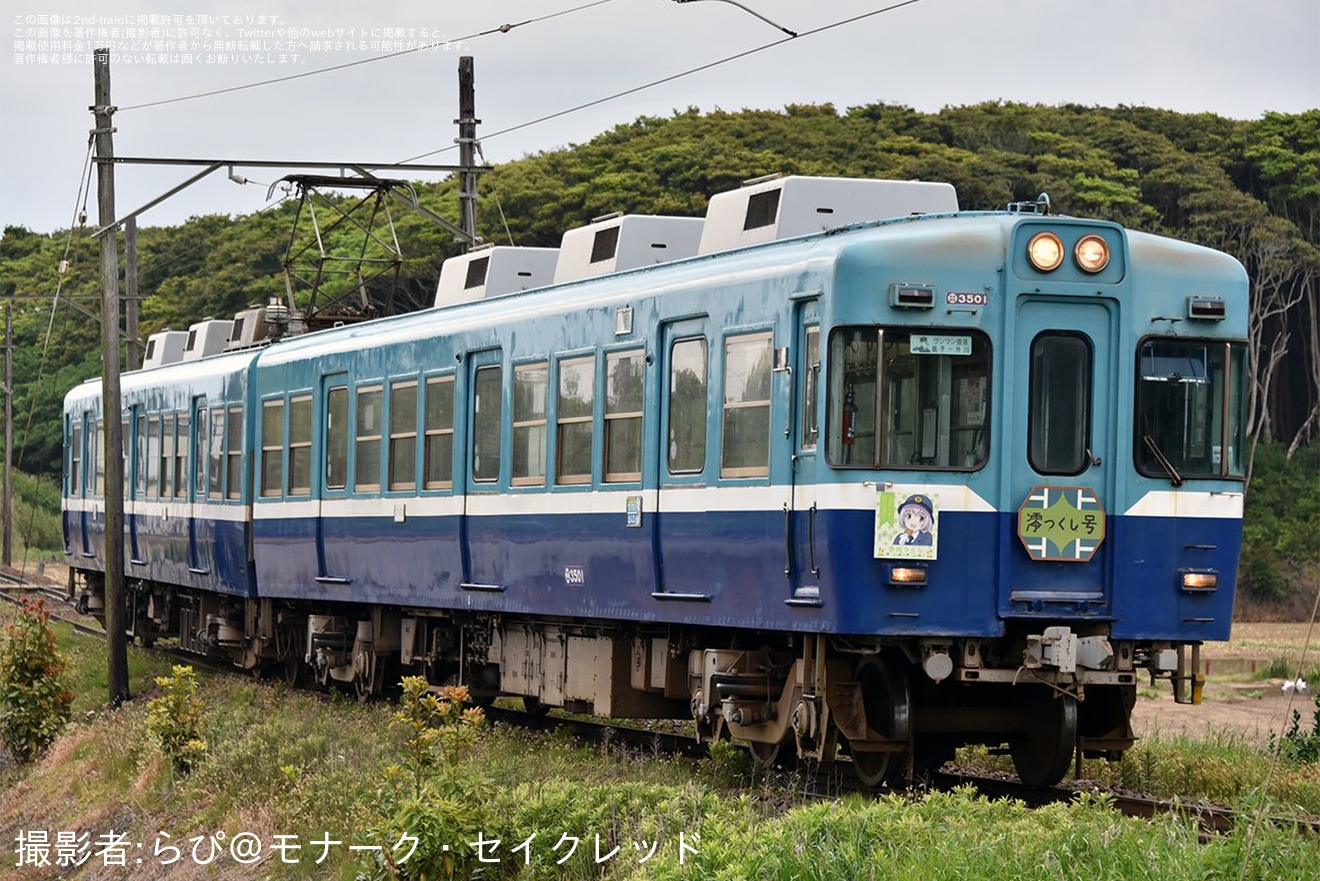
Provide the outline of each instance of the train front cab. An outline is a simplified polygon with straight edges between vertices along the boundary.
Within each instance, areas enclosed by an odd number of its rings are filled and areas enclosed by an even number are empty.
[[[960,227],[961,256],[936,269],[880,259],[842,270],[821,348],[826,416],[822,427],[821,512],[813,512],[822,602],[851,604],[848,632],[876,634],[880,652],[854,669],[854,699],[867,707],[851,731],[855,765],[875,781],[892,775],[892,765],[857,750],[897,748],[885,731],[905,734],[915,766],[939,764],[959,743],[1008,743],[1022,779],[1047,784],[1063,776],[1078,747],[1085,755],[1118,755],[1135,741],[1129,720],[1137,683],[1146,677],[1171,679],[1181,702],[1199,698],[1194,658],[1200,641],[1228,638],[1242,507],[1242,391],[1245,372],[1246,279],[1240,265],[1222,254],[1100,223],[1061,218],[1000,216],[1001,233],[977,236]],[[943,221],[928,221],[933,241]],[[874,291],[888,296],[878,311]]]
[[[1010,241],[1003,387],[1001,526],[1002,559],[996,599],[1005,634],[999,642],[963,641],[956,680],[1017,692],[1007,705],[1027,705],[1030,725],[1009,739],[1021,777],[1046,783],[1063,775],[1076,747],[1088,755],[1118,755],[1135,741],[1129,720],[1138,677],[1170,678],[1178,701],[1200,701],[1196,649],[1203,640],[1229,637],[1242,508],[1243,396],[1245,361],[1246,280],[1240,265],[1223,255],[1093,222],[1038,217],[1015,225]],[[973,657],[997,659],[999,664],[965,663]]]

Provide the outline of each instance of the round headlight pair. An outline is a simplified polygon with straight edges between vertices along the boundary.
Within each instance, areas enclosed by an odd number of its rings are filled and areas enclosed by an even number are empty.
[[[1029,260],[1034,268],[1041,272],[1050,272],[1056,269],[1062,264],[1065,254],[1065,249],[1060,238],[1052,232],[1039,232],[1031,238],[1027,248]],[[1108,244],[1100,235],[1088,234],[1078,240],[1073,250],[1074,258],[1079,268],[1088,273],[1098,273],[1107,266],[1110,256]]]

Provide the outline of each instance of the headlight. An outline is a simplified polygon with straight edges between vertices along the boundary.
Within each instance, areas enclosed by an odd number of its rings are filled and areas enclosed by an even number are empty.
[[[1081,269],[1089,273],[1098,273],[1106,267],[1110,258],[1109,248],[1106,241],[1098,235],[1090,234],[1081,238],[1077,243],[1074,250],[1075,260]]]
[[[1059,267],[1064,257],[1064,249],[1061,241],[1058,236],[1050,232],[1041,232],[1033,236],[1028,243],[1028,255],[1031,263],[1038,271],[1049,272]]]

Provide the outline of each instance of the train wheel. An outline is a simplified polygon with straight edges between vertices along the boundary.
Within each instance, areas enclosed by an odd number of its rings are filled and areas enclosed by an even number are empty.
[[[747,741],[747,752],[751,754],[751,761],[756,763],[756,766],[770,769],[779,763],[781,757],[784,753],[784,742],[780,741],[775,744],[763,744],[757,741]]]
[[[383,691],[384,677],[383,663],[378,660],[373,666],[371,675],[361,672],[354,676],[352,683],[356,698],[361,702],[368,702],[379,696]]]
[[[854,675],[861,688],[867,727],[889,740],[910,742],[911,738],[911,694],[908,680],[902,667],[889,658],[873,656],[861,660]],[[892,781],[897,772],[906,765],[904,752],[867,752],[851,749],[855,774],[862,783],[869,788],[877,788],[888,780]]]
[[[528,716],[542,717],[548,714],[551,708],[550,706],[542,702],[538,697],[529,695],[523,695],[522,700],[524,711]]]
[[[1052,786],[1062,779],[1071,764],[1078,737],[1078,720],[1077,703],[1072,697],[1049,698],[1028,708],[1029,729],[1010,740],[1010,752],[1019,777],[1026,785],[1042,787]]]

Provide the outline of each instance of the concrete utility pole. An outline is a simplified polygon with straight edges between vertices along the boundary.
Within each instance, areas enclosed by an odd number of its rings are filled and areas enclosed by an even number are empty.
[[[124,223],[125,239],[125,335],[128,345],[126,370],[135,370],[141,368],[143,359],[142,345],[139,338],[139,304],[136,217],[129,217]]]
[[[124,575],[124,467],[121,393],[120,389],[119,300],[114,184],[112,107],[110,83],[110,49],[101,47],[94,52],[94,104],[91,108],[95,121],[94,131],[98,186],[98,217],[101,228],[102,346],[102,412],[105,474],[104,500],[105,628],[107,632],[109,699],[111,707],[117,706],[129,698]]]
[[[470,170],[475,164],[476,127],[480,120],[475,118],[475,98],[473,56],[461,56],[459,67],[459,118],[454,120],[459,127],[460,166],[465,169],[460,176],[460,227],[472,243],[476,241],[477,174]]]

